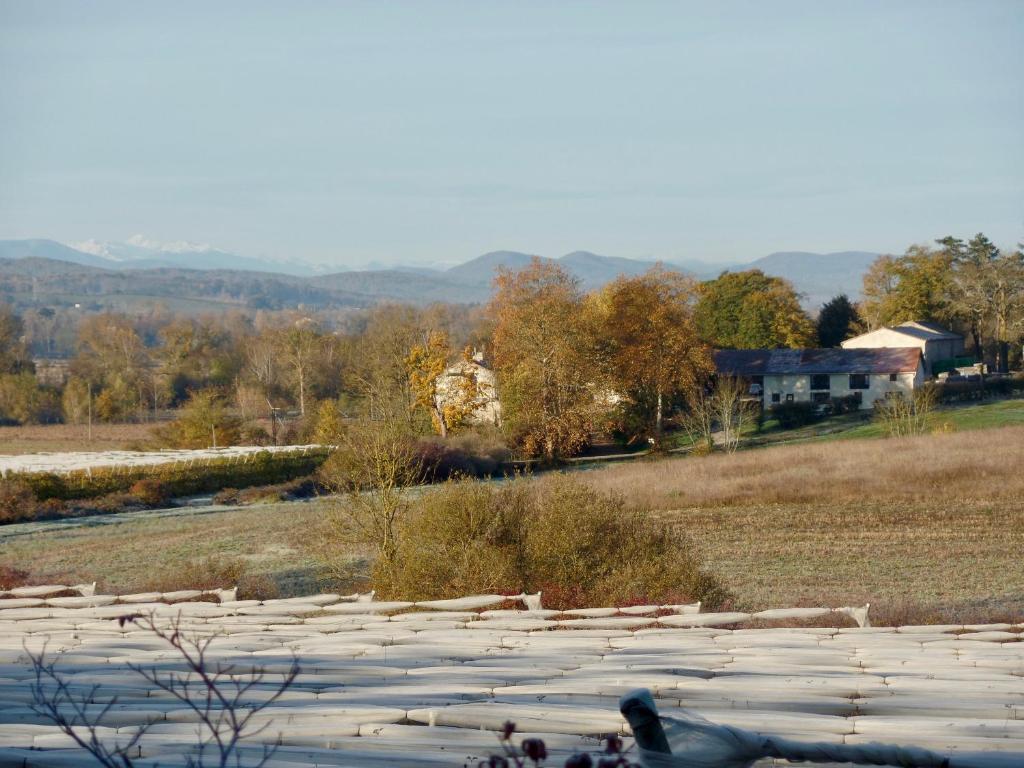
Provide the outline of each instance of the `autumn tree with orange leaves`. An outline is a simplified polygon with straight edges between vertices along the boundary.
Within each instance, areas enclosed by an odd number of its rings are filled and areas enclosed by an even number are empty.
[[[488,308],[494,325],[493,356],[503,408],[503,422],[512,437],[527,455],[540,457],[549,462],[580,452],[589,442],[595,413],[595,386],[598,376],[583,306],[584,302],[578,281],[556,264],[535,259],[521,271],[500,270],[495,282],[495,293]]]
[[[428,410],[433,426],[442,438],[462,426],[478,407],[480,403],[479,385],[471,369],[464,365],[457,371],[449,371],[449,363],[452,353],[448,335],[444,331],[433,330],[428,333],[424,342],[413,346],[405,361],[416,406]],[[467,351],[463,353],[463,362],[468,362],[470,356]]]
[[[700,341],[693,318],[697,289],[692,280],[678,273],[657,267],[640,276],[619,278],[588,298],[588,308],[594,322],[595,346],[601,361],[608,391],[615,393],[617,427],[628,439],[647,438],[660,447],[667,412],[682,406],[702,388],[714,370],[710,349]]]

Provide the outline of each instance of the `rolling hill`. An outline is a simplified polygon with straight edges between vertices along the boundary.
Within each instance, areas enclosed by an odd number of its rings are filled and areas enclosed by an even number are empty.
[[[90,253],[50,240],[0,240],[0,299],[19,305],[43,302],[63,304],[87,301],[110,306],[113,297],[192,300],[237,308],[358,307],[389,301],[423,304],[434,302],[479,303],[487,301],[498,268],[521,269],[535,257],[516,251],[493,251],[448,269],[406,268],[348,271],[314,275],[270,271],[271,264],[201,247],[162,251],[159,259],[146,256],[153,248],[134,244],[131,258],[119,251],[90,246]],[[877,254],[858,251],[832,253],[778,252],[748,263],[727,266],[733,271],[755,268],[791,281],[812,309],[842,291],[855,298],[860,294],[861,277]],[[621,275],[637,275],[651,268],[656,262],[604,256],[586,251],[575,251],[553,260],[579,279],[585,290],[595,289]],[[667,263],[663,266],[707,280],[727,267],[693,263],[688,267]],[[236,262],[247,266],[243,269],[222,267]]]

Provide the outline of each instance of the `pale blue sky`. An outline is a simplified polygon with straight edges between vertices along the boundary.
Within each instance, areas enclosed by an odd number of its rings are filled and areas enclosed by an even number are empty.
[[[744,260],[778,250],[901,250],[911,242],[984,231],[1002,244],[1024,239],[1024,2],[547,2],[15,2],[0,0],[0,237],[121,240],[138,233],[160,240],[193,239],[250,255],[333,263],[462,261],[489,250],[512,249],[554,256],[575,249],[636,258]]]

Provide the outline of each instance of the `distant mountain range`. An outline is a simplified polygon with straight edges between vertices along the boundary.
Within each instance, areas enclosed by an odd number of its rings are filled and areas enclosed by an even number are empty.
[[[283,308],[300,305],[323,307],[369,305],[380,301],[477,303],[487,301],[498,268],[520,269],[530,263],[532,255],[514,251],[494,251],[448,269],[402,267],[317,274],[318,267],[296,263],[277,263],[233,254],[210,246],[187,243],[158,243],[137,237],[123,243],[84,242],[73,246],[50,240],[0,240],[0,299],[24,303],[30,290],[34,301],[64,302],[82,299],[105,306],[117,301],[172,298],[181,301],[215,305]],[[747,263],[722,265],[696,262],[663,265],[704,280],[727,270],[757,269],[790,280],[812,309],[840,292],[855,298],[860,294],[862,276],[877,254],[857,251],[833,253],[779,252]],[[600,287],[620,275],[639,275],[654,266],[656,262],[598,255],[587,251],[575,251],[554,260],[578,278],[586,290]]]

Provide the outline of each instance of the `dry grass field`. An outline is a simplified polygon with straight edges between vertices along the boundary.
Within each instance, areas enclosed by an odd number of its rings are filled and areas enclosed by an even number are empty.
[[[875,620],[900,622],[933,621],[977,622],[1024,616],[1024,426],[963,433],[897,440],[888,439],[780,446],[731,455],[646,461],[580,473],[597,487],[617,492],[684,528],[710,567],[735,593],[737,606],[756,608],[801,605],[871,604]],[[33,580],[49,582],[99,581],[106,592],[177,586],[198,578],[216,578],[205,563],[227,562],[220,579],[232,578],[244,564],[246,579],[272,580],[283,596],[327,587],[351,591],[356,584],[324,584],[318,558],[324,548],[322,502],[265,505],[198,514],[154,515],[139,513],[76,527],[44,523],[38,532],[9,535],[0,527],[0,565],[30,570]]]
[[[1024,612],[1024,426],[895,440],[890,439],[801,444],[698,459],[672,459],[611,467],[586,474],[590,482],[684,525],[714,571],[738,594],[740,603],[754,607],[873,602],[881,614],[906,614],[924,619],[979,620]]]
[[[123,424],[110,424],[98,423],[92,425],[92,438],[90,442],[88,427],[84,425],[62,424],[15,426],[0,426],[0,454],[10,455],[27,453],[50,452],[119,450],[152,440],[153,423]]]
[[[717,454],[697,460],[682,458],[616,465],[587,474],[592,484],[603,490],[619,493],[638,506],[650,509],[798,503],[830,504],[856,502],[1013,500],[1024,498],[1024,426],[1011,427],[901,439],[818,442],[775,446],[732,454]]]
[[[118,516],[117,522],[108,517],[0,528],[0,567],[27,570],[35,583],[78,583],[95,581],[107,593],[223,586],[240,577],[252,582],[272,581],[281,594],[308,594],[320,588],[323,545],[319,532],[325,511],[319,502],[259,505],[215,512],[161,514],[133,513]],[[217,584],[196,584],[213,579]],[[39,528],[39,532],[22,532]]]

